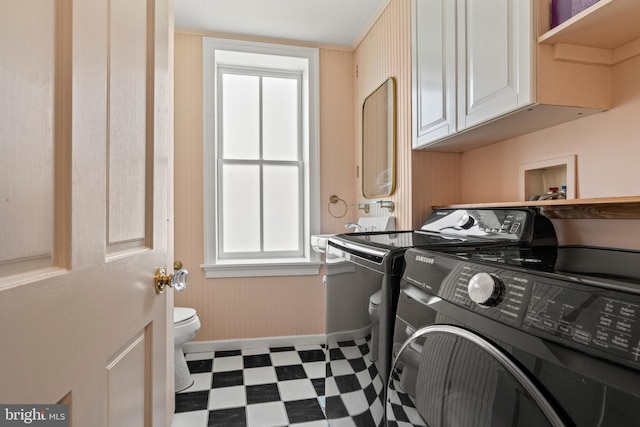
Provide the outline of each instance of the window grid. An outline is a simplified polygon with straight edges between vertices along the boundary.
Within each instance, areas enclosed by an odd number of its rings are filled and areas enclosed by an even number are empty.
[[[302,158],[302,85],[300,73],[284,72],[276,70],[261,69],[249,67],[218,67],[218,74],[218,129],[218,172],[217,177],[219,201],[218,212],[218,246],[217,250],[218,258],[226,260],[287,258],[304,256],[304,211],[302,201],[304,197],[304,162]],[[259,169],[259,181],[258,185],[259,193],[259,251],[230,252],[224,250],[226,237],[224,231],[224,213],[220,202],[224,196],[224,180],[223,173],[225,165],[257,165]],[[246,75],[258,77],[258,153],[258,159],[248,159],[226,158],[224,149],[223,108],[224,90],[223,77],[230,74]],[[297,249],[288,251],[265,251],[264,193],[265,189],[264,176],[264,166],[296,166],[298,179],[298,192],[296,196],[298,201]],[[292,160],[270,160],[264,159],[264,114],[263,81],[265,77],[292,79],[296,80],[296,159]]]

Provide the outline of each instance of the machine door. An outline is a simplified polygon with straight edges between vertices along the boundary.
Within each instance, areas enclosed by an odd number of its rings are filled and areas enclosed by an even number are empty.
[[[431,325],[418,330],[404,343],[393,363],[386,393],[386,418],[388,426],[409,424],[414,426],[447,427],[469,426],[480,427],[502,427],[513,426],[524,427],[565,426],[561,419],[542,393],[508,356],[482,337],[459,327],[447,325]]]

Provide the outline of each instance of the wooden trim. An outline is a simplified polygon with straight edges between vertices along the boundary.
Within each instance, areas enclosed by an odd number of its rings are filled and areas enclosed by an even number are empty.
[[[595,198],[585,199],[573,199],[515,202],[506,202],[475,204],[461,204],[445,206],[433,206],[434,209],[439,208],[468,208],[491,207],[539,207],[542,214],[550,218],[561,219],[640,219],[640,196],[632,196],[628,197]]]

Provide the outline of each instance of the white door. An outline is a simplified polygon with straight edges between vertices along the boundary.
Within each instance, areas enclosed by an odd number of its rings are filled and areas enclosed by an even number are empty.
[[[458,131],[487,121],[523,107],[533,102],[532,83],[532,51],[534,44],[532,3],[528,0],[486,0],[480,1],[458,0]]]
[[[413,148],[419,148],[457,132],[456,114],[457,108],[456,90],[456,2],[448,0],[412,0],[412,104]]]
[[[4,404],[70,404],[72,426],[166,426],[173,405],[170,315],[171,291],[157,296],[153,287],[154,268],[166,265],[171,255],[168,245],[171,209],[169,171],[172,123],[171,92],[172,0],[3,0],[0,4],[0,240],[0,401]]]

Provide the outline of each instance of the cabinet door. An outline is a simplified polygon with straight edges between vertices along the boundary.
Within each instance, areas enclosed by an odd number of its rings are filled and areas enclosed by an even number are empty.
[[[456,5],[454,0],[412,0],[412,120],[413,148],[418,148],[456,132],[456,38],[455,25]]]
[[[534,38],[532,20],[533,15],[531,0],[458,0],[458,128],[461,130],[487,121],[523,107],[533,102],[532,79],[532,58]]]

